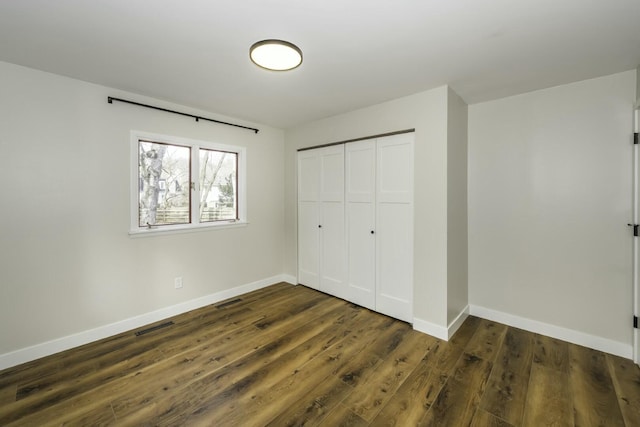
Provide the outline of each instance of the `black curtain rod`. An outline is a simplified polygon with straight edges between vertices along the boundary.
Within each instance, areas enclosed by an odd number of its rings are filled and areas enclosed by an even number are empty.
[[[177,111],[154,106],[123,99],[114,97],[108,97],[108,103],[112,104],[114,100],[115,101],[126,103],[143,107],[176,114],[193,118],[198,122],[199,120],[203,120],[226,125],[240,128],[254,131],[257,135],[260,129],[245,126],[222,121],[194,115]]]

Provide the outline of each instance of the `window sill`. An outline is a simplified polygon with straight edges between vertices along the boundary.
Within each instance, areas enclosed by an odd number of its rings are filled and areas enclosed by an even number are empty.
[[[246,227],[249,223],[245,221],[228,221],[230,222],[214,223],[209,223],[194,225],[190,224],[186,225],[162,226],[158,226],[147,229],[138,229],[129,231],[129,236],[133,238],[156,236],[164,235],[190,233],[223,229]]]

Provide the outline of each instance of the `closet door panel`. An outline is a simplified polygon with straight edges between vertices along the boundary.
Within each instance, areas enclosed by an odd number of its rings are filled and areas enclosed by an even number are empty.
[[[298,157],[298,201],[318,201],[320,197],[320,156],[311,150],[307,151],[299,152]]]
[[[347,144],[345,148],[346,178],[347,227],[348,273],[347,283],[349,290],[350,300],[367,308],[375,310],[375,248],[376,244],[375,233],[375,188],[376,148],[375,139]]]
[[[345,190],[344,183],[344,145],[337,145],[320,149],[321,170],[320,193],[320,201],[344,202],[344,194]]]
[[[317,152],[309,151],[298,152],[298,282],[313,288],[319,289],[320,254],[319,250],[320,246],[318,225],[319,221],[320,173],[320,157]]]
[[[376,268],[377,272],[377,283],[376,310],[380,312],[399,319],[412,322],[413,276],[412,247],[413,243],[411,222],[412,214],[407,204],[388,204],[379,205],[377,212],[378,229],[376,246],[377,250]]]
[[[348,282],[350,301],[375,311],[375,286],[376,282],[375,271],[375,258],[376,236],[370,232],[374,230],[375,217],[374,206],[368,203],[353,202],[348,204]]]
[[[378,203],[411,203],[413,196],[413,136],[399,135],[380,139],[378,143],[377,164],[377,199]]]
[[[320,289],[319,272],[320,255],[319,250],[320,245],[319,240],[320,235],[318,226],[319,222],[318,202],[298,202],[298,282],[318,290]]]
[[[377,281],[376,310],[396,318],[411,322],[413,317],[413,134],[402,134],[379,139],[377,144],[376,193],[376,275]]]
[[[375,203],[376,169],[376,149],[375,140],[364,141],[351,143],[346,146],[346,172],[347,176],[346,185],[346,197],[348,202],[358,202]]]
[[[344,175],[344,145],[338,145],[319,149],[321,162],[320,183],[320,210],[321,238],[320,245],[321,249],[320,260],[320,290],[327,293],[343,298],[347,297],[346,286],[346,246],[345,223],[345,211],[344,196],[345,192]]]
[[[321,275],[320,290],[327,293],[343,298],[347,298],[345,282],[346,272],[346,254],[344,206],[343,202],[323,202],[321,213],[322,217],[321,242]]]

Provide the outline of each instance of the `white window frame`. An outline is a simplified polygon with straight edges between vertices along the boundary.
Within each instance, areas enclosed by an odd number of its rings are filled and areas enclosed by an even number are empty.
[[[136,236],[167,234],[190,232],[235,227],[247,226],[246,207],[246,148],[213,142],[132,130],[130,138],[130,226],[129,235]],[[191,190],[191,224],[178,224],[143,227],[139,226],[139,140],[143,140],[174,145],[187,146],[191,148],[191,181],[195,182],[195,186]],[[200,187],[198,178],[200,162],[198,152],[199,148],[237,153],[237,189],[238,219],[208,222],[200,222],[199,214]]]

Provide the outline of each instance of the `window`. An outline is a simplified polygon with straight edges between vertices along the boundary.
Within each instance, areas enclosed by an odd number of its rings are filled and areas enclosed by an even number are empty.
[[[131,234],[154,234],[158,232],[173,231],[242,224],[246,222],[244,209],[245,203],[244,176],[245,148],[215,143],[161,135],[156,135],[134,131],[131,135],[132,189]]]

